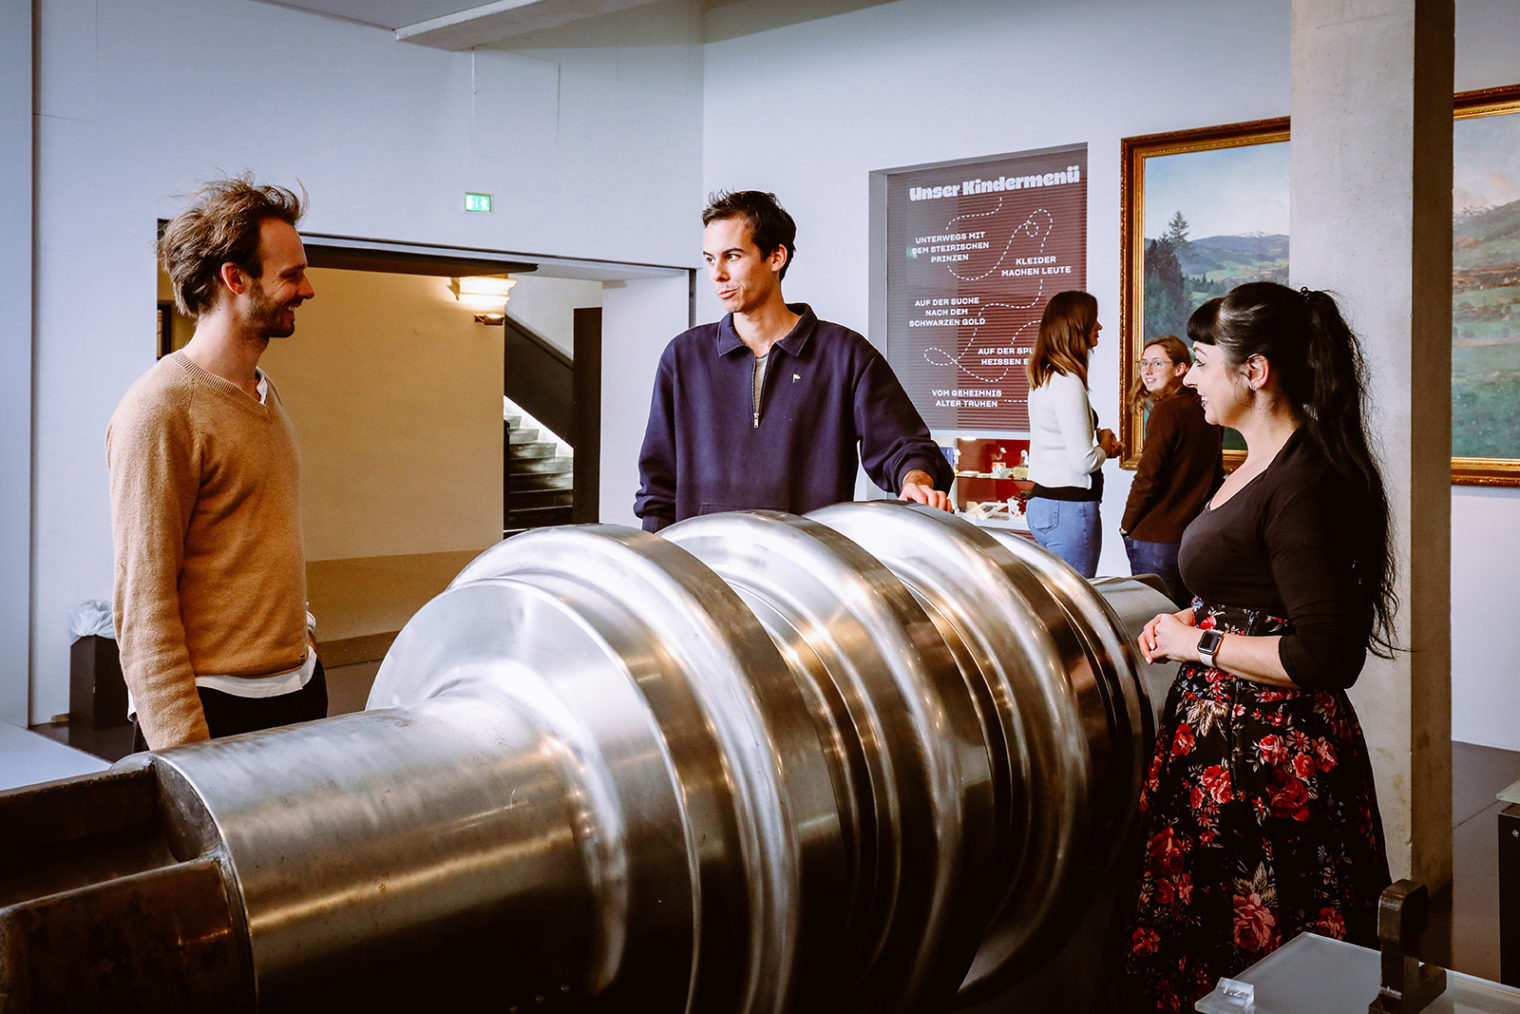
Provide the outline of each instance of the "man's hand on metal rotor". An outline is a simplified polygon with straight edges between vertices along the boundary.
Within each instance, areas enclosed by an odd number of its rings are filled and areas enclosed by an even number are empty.
[[[915,502],[953,513],[954,508],[947,494],[934,488],[932,476],[922,470],[912,470],[904,478],[899,498],[904,501]]]

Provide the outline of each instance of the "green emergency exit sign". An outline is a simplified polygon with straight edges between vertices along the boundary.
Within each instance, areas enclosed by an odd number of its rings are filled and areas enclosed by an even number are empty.
[[[464,196],[464,208],[465,212],[484,213],[492,213],[492,194],[466,192]]]

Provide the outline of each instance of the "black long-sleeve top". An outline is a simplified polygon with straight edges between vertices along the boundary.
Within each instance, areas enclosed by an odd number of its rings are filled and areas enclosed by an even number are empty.
[[[1375,528],[1368,499],[1332,467],[1302,427],[1292,435],[1267,468],[1216,509],[1206,507],[1184,533],[1178,560],[1185,584],[1207,602],[1259,610],[1287,620],[1290,628],[1279,644],[1279,657],[1288,676],[1305,690],[1351,687],[1362,669],[1371,638],[1373,615],[1371,593],[1354,573],[1354,548]]]

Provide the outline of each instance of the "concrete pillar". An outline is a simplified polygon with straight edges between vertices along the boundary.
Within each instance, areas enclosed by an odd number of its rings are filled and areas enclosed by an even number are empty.
[[[1450,392],[1452,184],[1453,0],[1293,0],[1290,265],[1293,285],[1332,290],[1364,345],[1372,384],[1371,431],[1380,448],[1397,534],[1400,654],[1392,661],[1371,658],[1352,694],[1371,747],[1393,876],[1412,876],[1435,890],[1451,878],[1450,613]]]
[[[0,203],[0,722],[26,727],[29,707],[31,587],[33,226],[33,5],[29,2],[0,3],[0,193],[7,195]]]

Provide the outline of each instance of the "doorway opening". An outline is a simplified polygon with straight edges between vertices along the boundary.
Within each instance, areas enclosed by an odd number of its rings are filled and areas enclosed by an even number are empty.
[[[400,628],[472,558],[505,536],[531,525],[511,523],[527,513],[534,525],[599,520],[601,293],[605,287],[653,275],[687,274],[687,269],[401,244],[303,233],[316,297],[299,310],[295,335],[273,342],[260,360],[295,421],[302,454],[302,514],[310,607],[317,620],[318,650],[329,670],[333,714],[363,708],[369,679],[353,681],[353,700],[344,700],[343,679],[333,680],[334,667],[367,667],[369,678]],[[458,297],[458,278],[504,275],[515,279],[502,322],[484,322]],[[162,351],[184,346],[194,325],[161,308],[172,296],[161,277],[159,292]],[[513,450],[546,443],[553,452],[513,483]],[[509,417],[507,397],[528,410],[543,427]],[[560,373],[553,384],[542,383],[541,359],[551,360]],[[532,511],[536,500],[561,509]]]

